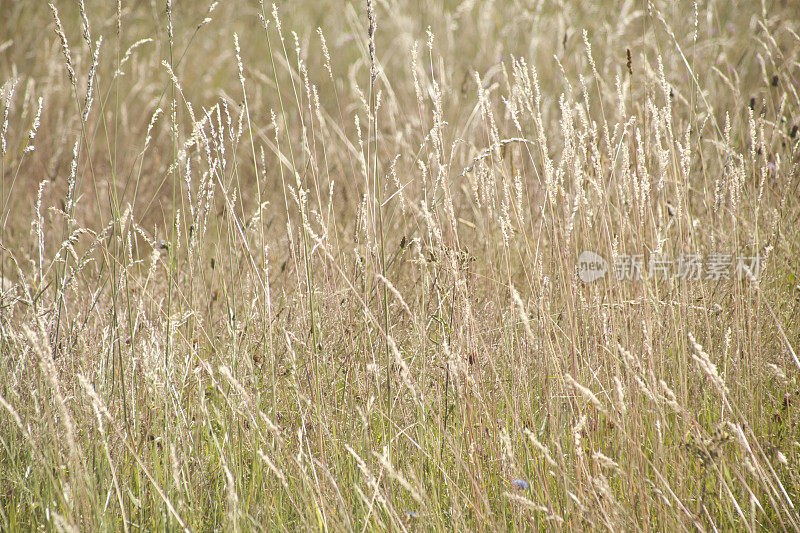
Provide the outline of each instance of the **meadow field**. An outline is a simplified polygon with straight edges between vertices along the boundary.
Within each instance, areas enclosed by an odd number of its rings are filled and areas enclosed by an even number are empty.
[[[0,531],[761,531],[800,531],[800,7],[796,0],[623,1],[509,0],[224,0],[0,1]]]

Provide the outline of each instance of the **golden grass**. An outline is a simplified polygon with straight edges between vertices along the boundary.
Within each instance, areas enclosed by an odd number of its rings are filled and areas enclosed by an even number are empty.
[[[345,530],[800,530],[800,384],[798,380],[800,216],[800,29],[792,2],[622,3],[297,1],[274,6],[243,2],[80,2],[4,4],[0,25],[0,225],[0,523],[3,530]],[[645,273],[660,258],[677,261],[668,278],[618,279],[614,269],[636,254]],[[578,257],[586,249],[608,260],[608,275],[588,284],[580,279]],[[695,253],[708,265],[733,261],[727,276],[691,275]],[[737,257],[760,257],[760,271],[736,269]]]

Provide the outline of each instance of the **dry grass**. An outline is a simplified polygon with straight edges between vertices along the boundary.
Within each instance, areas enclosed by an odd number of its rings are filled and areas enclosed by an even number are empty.
[[[0,112],[2,117],[0,291],[0,527],[5,530],[502,530],[800,530],[799,374],[800,248],[800,31],[794,2],[607,2],[564,6],[534,1],[289,2],[278,7],[242,2],[82,2],[9,2],[0,9]],[[580,281],[576,258],[591,249],[612,262],[640,253],[645,261],[684,254],[761,256],[761,272],[723,278]]]

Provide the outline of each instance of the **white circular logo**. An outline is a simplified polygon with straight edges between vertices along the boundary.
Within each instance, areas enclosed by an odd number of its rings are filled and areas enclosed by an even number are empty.
[[[590,283],[603,278],[608,271],[608,265],[604,258],[595,252],[587,250],[581,253],[578,259],[578,275],[581,280],[586,283]]]

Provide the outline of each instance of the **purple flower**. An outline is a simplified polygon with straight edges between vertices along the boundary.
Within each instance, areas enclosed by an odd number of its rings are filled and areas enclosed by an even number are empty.
[[[514,489],[522,491],[526,490],[529,488],[529,484],[526,480],[522,479],[514,479],[511,483]]]

